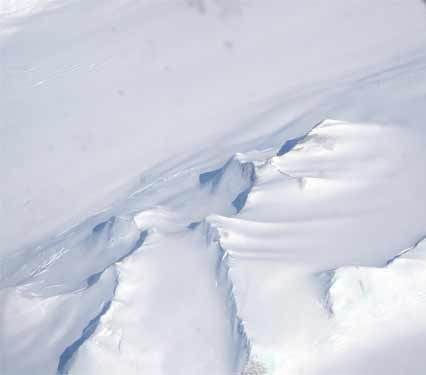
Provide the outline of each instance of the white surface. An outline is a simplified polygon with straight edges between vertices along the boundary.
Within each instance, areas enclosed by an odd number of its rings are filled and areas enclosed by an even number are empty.
[[[421,2],[379,1],[373,5],[356,1],[341,2],[227,1],[88,1],[19,2],[0,3],[0,100],[0,166],[6,183],[1,184],[0,331],[0,372],[5,375],[50,374],[193,374],[220,375],[345,374],[423,374],[426,331],[424,285],[426,202],[426,160],[425,103],[426,71],[424,8]],[[21,247],[80,217],[88,218],[29,247]],[[94,210],[108,203],[110,207],[91,217],[87,205]],[[107,195],[125,182],[123,189]]]
[[[319,89],[324,92],[342,83],[342,77],[360,77],[366,73],[362,68],[387,69],[390,57],[404,61],[408,51],[423,46],[426,38],[425,9],[420,1],[377,1],[373,4],[359,1],[299,1],[294,3],[278,0],[256,1],[211,1],[59,0],[48,2],[2,0],[0,17],[0,168],[2,172],[0,196],[2,252],[14,250],[42,237],[87,214],[88,207],[101,207],[107,194],[155,164],[178,153],[202,150],[215,144],[217,139],[237,129],[248,129],[254,118],[278,103],[288,103],[305,86],[317,81],[326,82]],[[269,125],[262,121],[254,135],[285,124],[285,116]],[[31,9],[23,15],[11,11],[18,9]],[[294,107],[285,105],[289,116],[295,111]],[[236,142],[241,140],[233,136],[226,139]]]

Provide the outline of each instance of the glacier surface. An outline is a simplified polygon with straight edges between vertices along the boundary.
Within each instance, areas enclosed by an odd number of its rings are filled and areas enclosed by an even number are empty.
[[[0,373],[7,375],[47,374],[254,375],[295,375],[424,374],[426,366],[422,353],[426,347],[426,224],[426,95],[425,5],[379,1],[373,6],[354,1],[298,2],[298,6],[270,0],[267,7],[258,1],[85,1],[78,0],[0,1],[0,98],[3,102],[0,127],[1,165],[7,183],[0,186],[1,199],[0,298]],[[378,23],[384,9],[390,23]],[[51,30],[58,30],[56,37],[45,37]],[[97,201],[89,211],[84,205]],[[125,180],[130,182],[112,191]]]

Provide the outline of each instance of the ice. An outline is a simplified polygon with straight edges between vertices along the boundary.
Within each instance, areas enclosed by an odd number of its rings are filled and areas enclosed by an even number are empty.
[[[381,1],[367,5],[354,0],[321,2],[243,1],[86,1],[80,0],[0,1],[0,165],[5,183],[0,184],[0,373],[6,375],[92,374],[221,375],[424,374],[426,339],[425,248],[426,222],[426,134],[424,125],[426,74],[424,4]]]
[[[419,66],[426,39],[425,9],[420,0],[409,2],[379,0],[372,5],[354,0],[333,0],[328,4],[303,0],[293,4],[279,0],[231,0],[192,2],[205,5],[203,14],[186,1],[126,0],[0,0],[0,165],[5,183],[0,184],[1,208],[4,218],[0,230],[1,252],[6,253],[37,244],[42,239],[80,222],[89,214],[114,202],[128,181],[137,182],[140,175],[167,159],[206,154],[212,147],[220,156],[217,167],[239,149],[237,144],[265,137],[265,146],[282,146],[285,140],[303,135],[314,124],[326,118],[383,123],[389,120],[389,113],[411,105],[410,94],[403,100],[400,90],[407,92],[418,89],[413,58]],[[396,65],[409,72],[408,82],[395,89],[387,86],[388,76],[400,74]],[[367,80],[374,81],[375,93],[363,91],[360,97],[355,86],[365,85]],[[270,137],[269,135],[285,126],[290,135]],[[30,10],[10,17],[16,8]],[[325,100],[337,91],[337,95],[330,101]]]
[[[153,181],[147,189],[139,189],[113,208],[60,235],[52,242],[3,258],[3,276],[4,326],[2,338],[13,343],[3,347],[3,368],[10,373],[24,374],[29,371],[65,374],[110,373],[198,374],[243,374],[320,373],[347,356],[359,355],[363,358],[381,347],[380,340],[424,326],[416,318],[422,305],[423,241],[402,252],[401,247],[424,230],[424,174],[419,172],[424,162],[423,140],[417,128],[330,120],[324,120],[307,132],[288,151],[237,153],[216,169],[198,173],[197,168]],[[20,316],[12,315],[15,310],[22,311],[28,324],[19,325]],[[53,337],[44,335],[60,323],[62,328]],[[30,357],[24,354],[35,346]],[[387,291],[389,283],[398,287]],[[359,346],[365,341],[369,347]]]

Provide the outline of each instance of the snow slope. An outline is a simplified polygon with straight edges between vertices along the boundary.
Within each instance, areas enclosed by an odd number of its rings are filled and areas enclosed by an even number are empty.
[[[424,188],[425,134],[420,127],[359,123],[325,120],[304,135],[285,141],[281,147],[237,154],[216,170],[196,173],[196,168],[166,176],[133,193],[114,210],[92,218],[46,245],[4,258],[3,269],[8,272],[2,281],[3,318],[2,363],[4,373],[69,373],[73,374],[104,373],[201,374],[252,374],[313,373],[357,373],[370,354],[384,347],[380,340],[410,339],[411,332],[422,338],[424,323],[418,312],[422,305],[422,242],[393,259],[407,243],[424,234],[425,208]],[[405,369],[405,362],[394,361],[388,354],[386,371],[397,374]],[[339,360],[361,356],[349,370],[339,370]],[[64,310],[68,317],[59,332],[55,329]],[[28,324],[22,326],[17,310],[23,313]],[[56,331],[52,338],[41,333]],[[420,371],[422,363],[410,365]],[[22,356],[30,349],[32,356]],[[396,289],[388,290],[390,282]]]
[[[426,331],[424,285],[426,201],[426,160],[425,103],[426,70],[421,3],[386,2],[387,16],[405,26],[403,30],[392,24],[376,23],[384,4],[300,2],[298,7],[271,0],[268,8],[257,2],[156,2],[152,1],[88,2],[52,2],[55,7],[28,15],[5,13],[1,20],[2,69],[0,98],[5,98],[1,138],[6,184],[1,187],[3,244],[0,256],[0,372],[7,375],[46,374],[204,374],[208,375],[357,374],[423,374]],[[90,201],[111,202],[79,223],[30,246],[10,250],[41,235],[77,214]],[[136,64],[135,45],[151,33],[159,52],[151,62],[142,52]],[[88,131],[96,134],[83,154],[76,153],[79,141],[68,141],[73,135],[84,136]],[[142,174],[108,199],[103,198],[113,185],[142,170]],[[113,55],[89,75],[88,60],[101,59],[113,50]],[[118,24],[115,46],[107,36],[112,22]],[[47,30],[60,29],[57,38],[45,39]],[[37,68],[24,75],[22,68],[37,62]],[[73,59],[82,60],[74,68],[62,69]],[[160,73],[162,63],[174,62],[169,71]],[[262,18],[262,34],[252,27]],[[319,45],[307,44],[314,32]],[[109,94],[118,87],[125,87],[121,95]],[[66,107],[70,114],[68,121],[61,117]],[[40,151],[50,141],[55,149]],[[32,39],[35,48],[23,48]],[[25,193],[30,201],[21,206]],[[171,154],[186,149],[178,158]],[[22,217],[26,209],[34,216]],[[78,18],[82,28],[73,27]],[[60,184],[69,186],[61,193]],[[95,15],[95,22],[84,22]]]
[[[414,50],[424,46],[426,31],[424,20],[425,7],[420,1],[376,1],[372,4],[355,0],[310,1],[254,0],[176,0],[91,0],[0,0],[0,166],[4,183],[0,184],[0,209],[3,214],[0,229],[1,252],[10,252],[72,224],[76,224],[92,209],[101,207],[110,202],[105,196],[161,161],[183,153],[206,152],[206,148],[232,143],[241,143],[243,137],[265,135],[286,123],[303,108],[349,79],[356,79],[406,60]],[[286,113],[267,124],[262,115],[278,104]]]
[[[325,281],[318,274],[343,265],[363,265],[378,264],[392,257],[408,243],[424,234],[425,210],[424,188],[425,172],[418,174],[424,167],[424,139],[416,145],[418,134],[399,127],[326,121],[317,126],[288,151],[265,162],[256,172],[256,182],[249,195],[245,207],[237,217],[212,216],[206,219],[218,230],[219,244],[226,252],[235,290],[238,314],[245,323],[245,331],[251,342],[251,354],[253,361],[262,363],[269,374],[300,373],[319,373],[324,360],[335,361],[334,353],[339,350],[345,353],[340,344],[347,336],[361,345],[371,342],[370,337],[359,338],[359,332],[371,333],[371,329],[345,331],[343,339],[335,328],[334,316],[330,317],[326,308],[320,303]],[[340,301],[353,298],[353,287],[340,282],[338,272],[329,297],[341,311]],[[351,319],[374,325],[367,312],[361,315],[354,314]],[[390,298],[383,309],[393,310],[398,319],[406,319],[394,307]],[[410,311],[415,315],[417,307],[414,302]],[[421,289],[421,278],[417,285]],[[351,354],[356,350],[350,346]]]

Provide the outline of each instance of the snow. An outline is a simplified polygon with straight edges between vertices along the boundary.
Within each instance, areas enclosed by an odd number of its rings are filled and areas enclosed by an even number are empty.
[[[3,220],[0,231],[2,252],[11,252],[71,225],[113,201],[121,187],[161,161],[183,153],[189,155],[214,147],[265,135],[291,121],[302,107],[304,112],[327,93],[349,79],[356,80],[410,58],[425,42],[424,8],[420,1],[406,2],[381,0],[372,5],[354,0],[325,3],[303,0],[292,6],[280,0],[254,1],[196,1],[112,0],[104,1],[64,0],[46,1],[24,0],[2,1],[0,8],[9,13],[16,8],[44,8],[12,17],[0,14],[0,100],[2,104],[0,127],[0,157],[4,183],[0,186],[1,210],[8,220]],[[280,108],[281,116],[270,118],[275,108]],[[238,151],[234,144],[228,155]]]
[[[158,233],[151,235],[144,248],[129,261],[119,265],[118,269],[120,282],[110,309],[102,319],[98,330],[78,353],[69,374],[100,373],[129,373],[148,372],[152,374],[192,374],[211,373],[224,374],[232,372],[235,354],[230,338],[231,328],[227,318],[225,296],[215,285],[215,262],[213,255],[207,256],[200,251],[204,244],[203,238],[197,233],[181,233],[165,236]]]
[[[80,337],[83,330],[91,319],[98,315],[102,308],[103,304],[111,298],[115,283],[114,270],[110,269],[101,276],[99,282],[95,284],[84,293],[69,293],[50,296],[38,295],[36,291],[31,289],[31,285],[23,285],[16,287],[2,288],[1,292],[2,306],[2,327],[0,340],[1,354],[1,369],[3,374],[26,374],[30,372],[34,374],[55,374],[63,351]]]
[[[224,1],[81,1],[0,1],[0,166],[5,183],[0,185],[0,372],[5,375],[48,374],[204,374],[208,375],[357,374],[423,374],[426,331],[425,311],[426,133],[424,129],[426,73],[424,6],[421,2],[340,2]]]
[[[365,355],[366,349],[362,347],[366,342],[375,349],[381,346],[372,344],[378,331],[377,320],[383,323],[386,318],[382,312],[390,309],[394,314],[390,320],[394,332],[399,332],[395,322],[418,314],[418,291],[422,278],[414,278],[417,288],[408,287],[385,292],[386,286],[398,284],[398,278],[392,275],[382,281],[377,293],[387,300],[380,303],[380,299],[361,288],[351,271],[339,271],[342,265],[376,265],[395,256],[407,243],[423,234],[425,221],[424,174],[420,172],[424,163],[424,143],[418,143],[418,133],[401,127],[325,120],[316,126],[286,153],[267,160],[256,169],[256,180],[244,208],[237,217],[210,216],[206,219],[217,229],[220,244],[227,252],[236,298],[238,315],[245,323],[245,333],[250,339],[252,361],[263,364],[268,374],[296,373],[319,374],[341,355]],[[332,268],[339,268],[326,298],[322,297],[327,280],[321,274]],[[410,295],[411,304],[401,303],[408,310],[398,311],[394,295],[402,293]],[[364,311],[354,310],[348,318],[344,312],[354,299],[361,304],[369,303]],[[395,367],[390,373],[397,373],[404,368]],[[389,335],[391,331],[387,325],[382,331]],[[331,319],[327,311],[330,307],[333,313]],[[388,336],[378,334],[380,341]],[[341,316],[346,316],[345,322],[340,322]],[[416,321],[415,326],[421,329],[421,324]],[[325,298],[329,304],[319,303]],[[363,302],[368,295],[370,302]]]
[[[356,352],[356,364],[349,367],[347,374],[355,374],[361,372],[371,374],[384,370],[383,364],[378,363],[372,365],[368,362],[373,355],[393,364],[396,362],[399,369],[409,369],[415,373],[421,373],[424,365],[423,359],[416,361],[412,357],[424,344],[424,321],[418,317],[423,314],[425,306],[424,275],[425,240],[423,239],[383,267],[343,267],[333,271],[331,284],[327,296],[328,302],[336,323],[332,345],[336,346],[337,354],[344,353],[344,360],[351,362]],[[340,362],[327,364],[335,371],[339,371]],[[407,353],[404,345],[410,345],[413,353]],[[389,358],[396,355],[398,359]],[[360,315],[365,318],[359,320]]]

